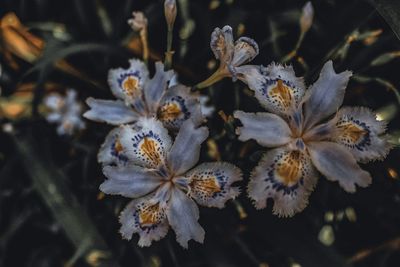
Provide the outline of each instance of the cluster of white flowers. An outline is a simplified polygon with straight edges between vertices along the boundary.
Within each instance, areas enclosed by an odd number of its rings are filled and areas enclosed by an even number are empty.
[[[212,109],[203,107],[208,99],[176,81],[176,75],[173,70],[166,71],[163,63],[157,61],[152,79],[146,66],[141,60],[131,59],[128,69],[117,68],[109,71],[108,82],[116,100],[104,100],[88,98],[86,102],[90,108],[83,116],[88,119],[117,126],[108,135],[98,154],[98,160],[107,179],[100,185],[100,190],[107,194],[116,194],[133,199],[122,212],[120,217],[122,237],[130,239],[135,232],[139,235],[139,246],[146,246],[164,237],[170,227],[175,231],[177,241],[187,249],[189,240],[203,242],[205,232],[198,222],[199,216],[198,205],[222,208],[228,200],[239,196],[239,189],[231,184],[242,179],[242,172],[233,165],[225,162],[203,163],[198,165],[201,144],[208,138],[208,129],[201,125],[204,121],[204,112],[213,113]],[[385,158],[391,147],[385,135],[386,123],[376,120],[376,115],[366,107],[341,107],[347,85],[352,74],[348,71],[336,73],[330,60],[323,66],[318,80],[307,90],[302,77],[297,77],[292,67],[273,63],[266,67],[257,65],[245,65],[256,57],[259,51],[257,43],[248,37],[242,37],[234,42],[231,26],[214,29],[211,38],[211,48],[220,63],[218,70],[208,79],[195,87],[200,88],[206,87],[225,77],[243,81],[253,91],[258,101],[269,112],[251,113],[236,110],[233,115],[243,125],[236,129],[240,141],[255,140],[261,145],[272,149],[265,154],[251,175],[247,190],[257,209],[265,208],[268,197],[274,200],[273,212],[280,216],[291,216],[305,208],[309,197],[317,182],[319,173],[331,181],[338,181],[341,187],[348,192],[355,192],[356,186],[367,187],[372,179],[369,173],[361,169],[357,163]],[[56,96],[49,96],[46,101],[47,105],[56,111],[48,116],[48,120],[60,122],[58,132],[65,133],[84,126],[79,117],[80,108],[75,104],[75,95],[73,91],[68,91],[66,100]],[[304,10],[301,24],[303,33],[310,28],[313,14],[310,3]],[[176,8],[175,1],[170,1],[169,11],[172,19]],[[147,22],[144,17],[137,17],[133,22]]]
[[[248,194],[258,209],[265,208],[267,199],[271,197],[274,201],[273,212],[280,216],[291,216],[305,208],[308,202],[308,196],[315,187],[319,172],[329,180],[338,182],[347,192],[355,192],[356,186],[367,187],[372,181],[370,174],[359,167],[356,161],[363,162],[385,158],[391,147],[385,134],[386,123],[378,120],[373,112],[363,107],[345,107],[340,109],[351,73],[347,71],[338,74],[334,71],[332,61],[328,61],[322,69],[319,79],[307,90],[302,77],[296,77],[292,67],[272,63],[267,67],[255,65],[241,65],[253,59],[258,52],[257,45],[250,38],[239,39],[234,46],[231,27],[225,26],[221,31],[218,27],[213,33],[211,39],[211,47],[221,66],[213,76],[217,77],[221,74],[239,79],[248,85],[261,105],[269,112],[249,113],[235,110],[234,115],[243,125],[236,130],[240,141],[254,139],[262,146],[274,148],[266,153],[252,173],[248,187]]]
[[[170,225],[175,232],[179,243],[184,247],[188,247],[188,241],[192,239],[203,243],[204,231],[198,222],[199,212],[196,203],[203,206],[223,208],[227,200],[234,198],[239,194],[238,188],[231,186],[233,182],[241,180],[241,171],[232,164],[222,162],[197,164],[200,153],[200,145],[208,136],[208,128],[199,126],[204,120],[201,105],[202,99],[199,94],[190,92],[190,88],[175,82],[169,83],[174,76],[174,71],[164,71],[164,65],[157,61],[155,76],[150,80],[147,68],[142,61],[131,59],[129,69],[110,69],[108,79],[111,89],[117,100],[101,100],[90,98],[86,100],[90,108],[83,116],[89,119],[118,126],[109,133],[98,155],[98,160],[103,166],[103,173],[108,179],[100,185],[100,190],[108,194],[117,194],[133,199],[122,212],[120,218],[122,236],[129,240],[135,232],[140,236],[138,244],[142,246],[148,246],[154,241],[166,236]],[[177,134],[173,143],[169,131],[173,135]]]

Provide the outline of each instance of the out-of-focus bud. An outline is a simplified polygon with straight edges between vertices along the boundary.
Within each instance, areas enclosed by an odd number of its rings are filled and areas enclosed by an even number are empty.
[[[25,27],[14,13],[8,13],[2,17],[0,21],[0,39],[2,40],[2,44],[6,58],[12,61],[12,54],[28,62],[32,63],[36,61],[41,54],[44,47],[44,41],[38,37],[28,32],[28,29]],[[11,66],[16,69],[18,68],[17,63],[15,62],[10,62]]]
[[[147,28],[148,22],[147,18],[146,17],[143,12],[138,11],[134,11],[133,13],[132,11],[132,18],[128,20],[128,23],[134,31],[139,31],[139,32]]]
[[[164,12],[167,24],[169,29],[172,29],[173,26],[177,15],[177,8],[176,1],[174,0],[165,0],[164,5]]]
[[[314,15],[314,9],[311,3],[312,2],[307,2],[304,6],[302,10],[301,18],[300,19],[300,23],[301,31],[302,33],[306,33],[310,28],[312,24]]]

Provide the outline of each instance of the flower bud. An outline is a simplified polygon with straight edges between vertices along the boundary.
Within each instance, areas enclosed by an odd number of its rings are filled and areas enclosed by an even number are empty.
[[[173,26],[176,18],[177,12],[176,0],[165,0],[164,5],[164,12],[167,24],[169,29],[172,29]]]
[[[134,11],[133,13],[132,11],[132,18],[128,20],[128,23],[134,31],[141,31],[146,28],[147,28],[148,22],[146,17],[143,12],[138,11]]]
[[[311,3],[312,2],[307,2],[304,6],[302,10],[302,14],[300,20],[300,25],[302,33],[306,33],[310,28],[312,24],[314,16],[314,9]]]

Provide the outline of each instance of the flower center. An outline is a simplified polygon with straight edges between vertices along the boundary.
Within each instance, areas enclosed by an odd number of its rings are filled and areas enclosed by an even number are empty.
[[[341,131],[341,137],[344,139],[350,140],[352,144],[353,143],[356,143],[368,133],[366,130],[352,123],[345,123],[347,124],[338,125],[338,127]]]
[[[284,84],[284,82],[280,79],[279,78],[276,85],[270,92],[271,97],[276,99],[287,109],[291,106],[292,102],[292,93],[290,88]]]
[[[159,203],[152,205],[145,205],[140,208],[138,216],[139,218],[139,222],[142,227],[151,226],[160,223],[164,217],[162,212],[160,209]]]
[[[139,90],[139,82],[137,78],[132,76],[127,76],[122,83],[122,87],[126,94],[130,96],[136,96]]]
[[[161,162],[160,153],[158,153],[157,149],[157,145],[154,140],[150,139],[152,138],[144,137],[141,145],[140,148],[150,161],[155,163],[159,163]]]
[[[198,193],[202,193],[200,194],[205,195],[208,197],[210,197],[216,193],[221,192],[221,188],[218,182],[217,181],[216,177],[212,176],[200,177],[194,176],[189,184],[190,188]]]
[[[280,160],[277,163],[275,171],[275,176],[280,182],[286,186],[291,186],[297,183],[302,176],[301,167],[302,169],[301,156],[301,152],[299,151],[291,151],[290,153],[286,154],[284,154]]]
[[[165,120],[173,120],[177,118],[181,114],[181,110],[179,106],[175,103],[170,103],[166,105],[162,106],[159,112],[159,119],[164,121]]]

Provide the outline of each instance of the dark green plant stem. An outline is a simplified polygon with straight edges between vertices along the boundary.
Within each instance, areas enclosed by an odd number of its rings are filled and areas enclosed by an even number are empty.
[[[72,242],[76,249],[80,251],[82,256],[89,265],[98,267],[113,266],[119,266],[116,261],[112,258],[112,254],[103,239],[97,231],[95,226],[78,202],[73,194],[65,183],[65,177],[41,154],[43,150],[31,136],[12,136],[18,155],[33,183],[33,187],[43,200],[52,213],[54,218],[64,231],[69,240]]]
[[[172,50],[173,32],[173,27],[168,27],[167,38],[167,50],[165,54],[165,69],[167,70],[171,69],[172,65],[172,57],[174,52]]]

